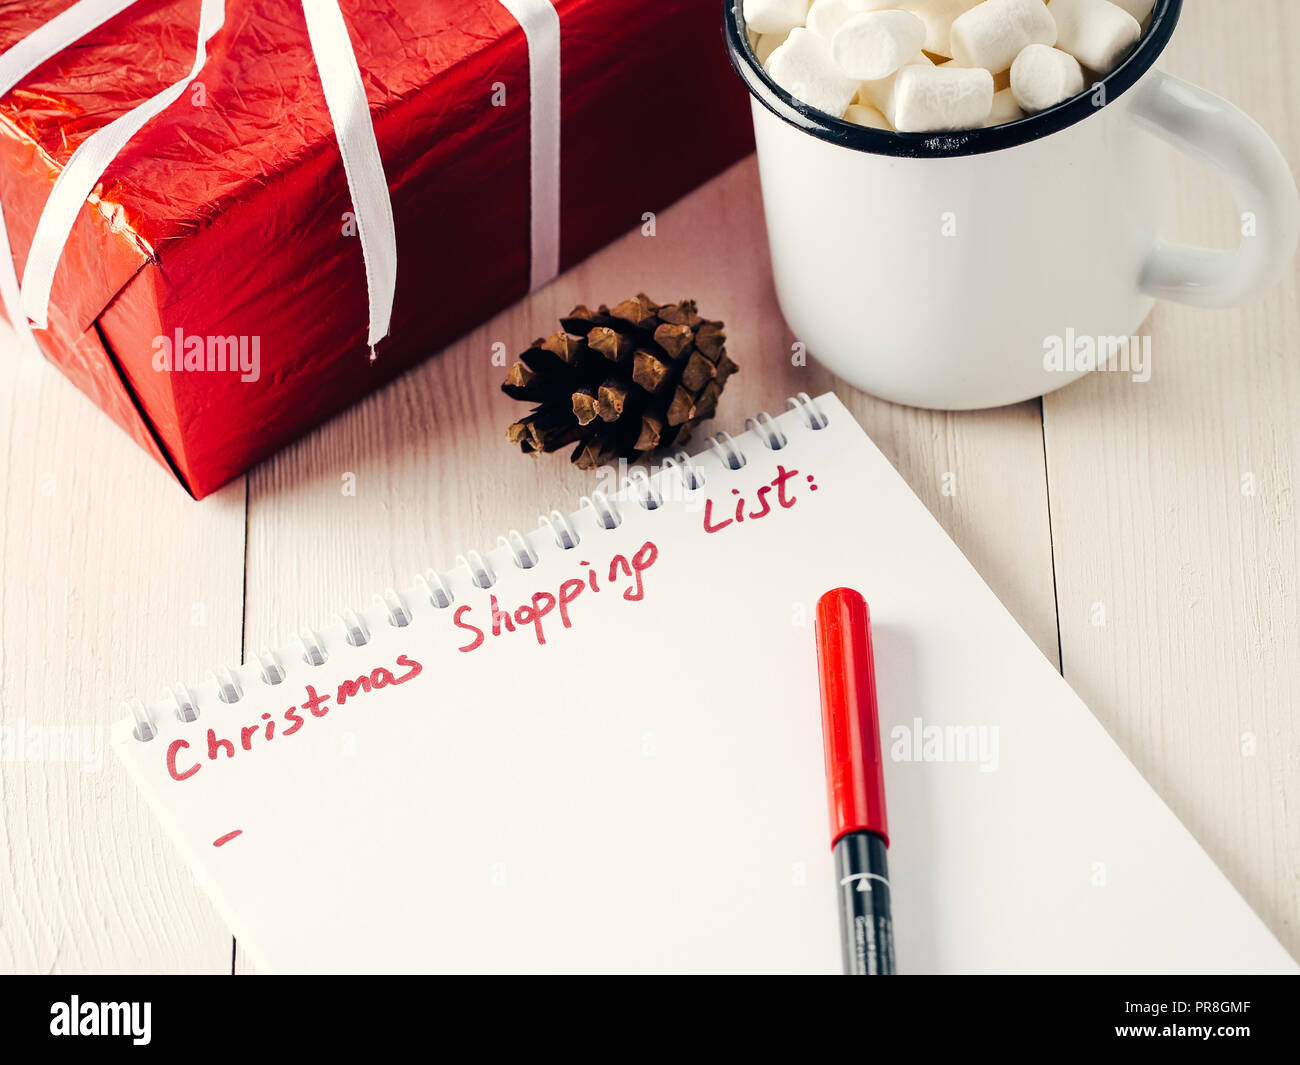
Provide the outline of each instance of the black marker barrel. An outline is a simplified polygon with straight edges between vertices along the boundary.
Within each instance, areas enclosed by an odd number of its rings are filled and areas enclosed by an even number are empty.
[[[894,949],[885,841],[873,832],[855,832],[841,837],[833,848],[838,892],[843,968],[845,975],[887,975],[894,973]]]

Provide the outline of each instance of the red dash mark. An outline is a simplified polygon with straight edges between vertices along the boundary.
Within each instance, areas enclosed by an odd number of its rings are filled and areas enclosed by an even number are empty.
[[[243,830],[235,830],[228,833],[215,840],[213,844],[214,847],[220,847],[241,834]]]

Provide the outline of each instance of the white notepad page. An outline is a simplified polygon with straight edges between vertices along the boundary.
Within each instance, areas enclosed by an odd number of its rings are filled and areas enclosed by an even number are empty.
[[[148,706],[158,735],[142,743],[125,723],[114,735],[117,751],[260,971],[838,972],[839,954],[812,619],[819,594],[842,584],[861,590],[872,610],[886,774],[897,964],[902,972],[1295,971],[1296,965],[1035,647],[833,394],[816,400],[826,427],[813,431],[817,410],[804,405],[775,419],[784,449],[766,447],[772,426],[735,437],[744,467],[730,470],[716,447],[694,459],[703,484],[689,492],[676,468],[650,480],[664,503],[644,510],[630,488],[610,503],[622,524],[605,530],[591,505],[569,519],[580,542],[564,551],[548,526],[526,535],[538,564],[522,570],[504,548],[486,557],[498,580],[488,591],[474,586],[469,565],[444,576],[453,603],[436,608],[426,583],[401,593],[411,624],[395,628],[382,608],[360,611],[371,640],[352,647],[340,622],[318,630],[326,662],[309,666],[299,645],[277,653],[284,680],[268,686],[257,663],[233,671],[243,697],[223,703],[214,677],[190,689],[200,717],[183,723],[170,696]],[[493,636],[491,597],[523,621]],[[374,683],[350,695],[339,686],[364,675]]]

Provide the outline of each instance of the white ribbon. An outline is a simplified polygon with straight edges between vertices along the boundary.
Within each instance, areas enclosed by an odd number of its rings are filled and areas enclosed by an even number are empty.
[[[0,55],[0,97],[5,95],[35,69],[89,32],[115,16],[136,0],[80,0]],[[21,340],[34,347],[35,343],[27,316],[20,310],[20,288],[2,208],[0,208],[0,297],[7,316]]]
[[[21,307],[36,328],[48,328],[48,304],[55,271],[78,215],[104,172],[126,144],[145,124],[181,96],[206,63],[206,44],[224,23],[224,0],[202,0],[195,61],[188,75],[91,135],[73,153],[57,180],[40,217],[24,273],[21,294]]]
[[[352,201],[365,268],[369,303],[369,340],[372,362],[375,357],[374,346],[389,333],[395,291],[397,264],[396,235],[389,190],[358,65],[337,0],[302,0],[311,46],[334,129]]]
[[[531,211],[530,234],[531,249],[530,290],[536,290],[553,280],[559,272],[560,256],[561,92],[561,40],[559,15],[552,0],[499,0],[524,30],[529,56],[531,168]]]
[[[301,0],[309,36],[354,207],[366,274],[369,308],[368,340],[371,348],[389,332],[395,291],[397,255],[391,200],[357,62],[337,0]],[[0,214],[0,295],[7,314],[20,336],[32,341],[29,319],[39,328],[48,328],[48,305],[55,271],[80,210],[112,161],[140,129],[179,98],[201,71],[207,59],[207,45],[224,23],[224,0],[202,0],[195,60],[188,75],[87,138],[72,155],[55,184],[39,220],[20,287],[1,209]],[[500,0],[525,32],[529,55],[531,180],[530,288],[537,289],[558,275],[560,256],[560,22],[552,0]],[[81,0],[0,55],[0,97],[38,66],[131,5],[136,0]]]

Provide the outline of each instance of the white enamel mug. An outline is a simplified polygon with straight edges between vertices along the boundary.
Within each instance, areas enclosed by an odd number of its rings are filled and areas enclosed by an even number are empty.
[[[1237,305],[1270,287],[1292,259],[1300,232],[1300,198],[1286,159],[1260,126],[1223,99],[1154,68],[1178,21],[1183,0],[1158,0],[1142,42],[1118,68],[1081,97],[1005,126],[950,134],[904,134],[858,127],[800,104],[767,76],[750,48],[739,0],[725,0],[724,33],[733,64],[750,89],[765,212],[778,300],[787,322],[811,355],[846,382],[880,397],[912,406],[958,410],[1006,405],[1051,392],[1089,372],[1088,359],[1060,358],[1063,338],[1095,340],[1100,352],[1111,339],[1136,336],[1157,298],[1214,308]],[[1243,222],[1241,247],[1230,252],[1172,245],[1161,239],[1169,188],[1163,140],[1222,174],[1234,192]]]

